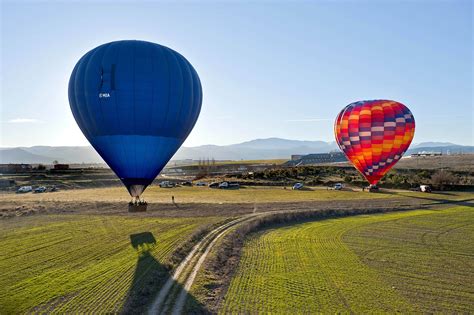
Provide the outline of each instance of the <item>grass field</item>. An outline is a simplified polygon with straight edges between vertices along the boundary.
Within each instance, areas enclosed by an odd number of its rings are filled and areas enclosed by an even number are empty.
[[[29,312],[40,313],[104,313],[119,312],[128,306],[140,310],[160,287],[160,280],[168,276],[165,266],[169,261],[171,254],[194,233],[201,228],[223,219],[209,218],[157,218],[87,215],[48,215],[0,221],[0,314]]]
[[[415,197],[441,199],[450,199],[463,198],[467,196],[472,196],[472,193],[464,193],[460,192],[440,194],[431,194],[403,191],[390,191],[386,193],[371,193],[359,191],[343,191],[327,190],[323,187],[315,187],[308,190],[293,190],[280,187],[247,187],[237,190],[210,189],[206,187],[193,187],[163,188],[152,186],[147,189],[143,195],[146,200],[153,203],[169,203],[173,195],[177,203],[243,203],[266,202],[290,202],[336,200],[373,199],[404,197]],[[107,202],[127,202],[131,200],[124,186],[123,187],[66,190],[51,193],[35,194],[31,193],[23,194],[4,193],[0,195],[0,202],[15,201],[28,201],[41,202],[45,201],[92,202],[96,201]]]
[[[468,313],[474,311],[474,210],[470,207],[455,207],[442,210],[426,210],[337,218],[279,227],[253,234],[245,244],[241,261],[227,293],[221,309],[221,313],[324,313],[347,312],[359,313],[402,312],[437,312],[446,313],[461,312]]]

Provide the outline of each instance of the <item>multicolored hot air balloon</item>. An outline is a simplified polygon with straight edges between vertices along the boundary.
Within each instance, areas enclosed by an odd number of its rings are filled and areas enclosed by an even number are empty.
[[[71,110],[80,128],[91,144],[124,184],[132,197],[138,197],[160,172],[188,136],[195,124],[200,112],[202,100],[202,89],[198,75],[190,63],[176,51],[161,45],[144,41],[124,40],[101,45],[85,54],[77,63],[71,75],[68,94]]]
[[[388,100],[370,100],[352,103],[346,106],[337,116],[334,127],[336,141],[341,149],[352,163],[367,180],[371,185],[375,185],[397,162],[407,150],[413,138],[415,130],[415,121],[413,115],[407,107],[400,103]]]

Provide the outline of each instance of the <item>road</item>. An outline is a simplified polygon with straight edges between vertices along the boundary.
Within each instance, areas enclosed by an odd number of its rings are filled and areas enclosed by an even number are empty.
[[[200,241],[193,247],[191,251],[176,269],[172,277],[169,278],[158,294],[156,298],[148,310],[148,314],[180,314],[186,301],[187,293],[190,289],[198,272],[210,251],[218,240],[235,225],[267,213],[254,213],[238,218],[224,224],[214,229],[210,232]]]

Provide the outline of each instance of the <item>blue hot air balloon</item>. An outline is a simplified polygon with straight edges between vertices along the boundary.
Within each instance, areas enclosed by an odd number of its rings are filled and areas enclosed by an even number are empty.
[[[171,49],[161,45],[145,41],[125,40],[104,44],[86,53],[77,63],[71,75],[68,94],[71,110],[80,128],[91,144],[125,185],[132,197],[139,197],[148,185],[152,182],[188,136],[195,124],[200,112],[202,100],[202,89],[198,75],[193,67],[182,55]]]

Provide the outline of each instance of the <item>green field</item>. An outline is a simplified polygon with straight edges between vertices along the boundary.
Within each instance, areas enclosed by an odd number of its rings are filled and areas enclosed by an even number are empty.
[[[0,194],[0,209],[15,212],[24,205],[50,207],[57,212],[23,216],[0,220],[0,313],[120,313],[131,309],[142,313],[170,274],[169,265],[178,261],[171,256],[198,231],[230,217],[257,210],[252,203],[267,203],[262,212],[277,209],[298,210],[308,204],[316,210],[335,205],[350,209],[354,204],[351,200],[362,200],[357,206],[392,203],[392,207],[423,201],[435,205],[454,200],[469,201],[473,193],[457,192],[427,194],[394,190],[376,194],[358,191],[337,191],[316,187],[301,192],[279,187],[250,187],[237,190],[216,190],[205,187],[184,187],[169,189],[150,187],[144,195],[156,210],[141,214],[126,213],[127,192],[122,187],[70,190],[40,194]],[[271,312],[290,313],[296,311],[304,313],[346,311],[363,312],[369,310],[394,311],[439,311],[472,309],[473,289],[465,284],[473,282],[472,274],[466,271],[472,269],[472,231],[452,228],[459,224],[472,224],[473,218],[468,207],[453,210],[429,210],[334,219],[281,227],[254,234],[246,245],[240,266],[223,305],[223,311],[242,313]],[[411,259],[424,262],[433,255],[434,266],[421,267],[400,253],[416,253]],[[188,300],[206,309],[205,301],[192,290]],[[423,279],[407,276],[410,272],[415,275],[426,270],[436,270],[436,277],[428,273]],[[167,207],[173,194],[178,203],[190,203],[187,207]],[[448,277],[445,266],[455,266],[454,278]],[[444,240],[455,245],[440,249],[435,245]],[[419,236],[430,229],[443,234]],[[412,301],[414,294],[424,301]],[[110,202],[112,206],[100,204],[96,201]],[[248,212],[239,212],[244,207]],[[410,221],[419,218],[423,221]]]
[[[461,312],[468,313],[474,311],[474,210],[470,207],[456,207],[443,210],[426,210],[337,218],[279,227],[255,233],[246,242],[238,269],[232,280],[221,309],[221,313],[324,313],[347,312],[361,313],[396,312],[439,312],[446,313]]]
[[[52,215],[48,216],[38,216],[0,221],[0,314],[25,312],[44,313],[90,313],[119,312],[129,307],[139,310],[150,300],[168,275],[168,271],[164,266],[170,262],[171,254],[194,233],[205,226],[219,221],[214,218],[159,218],[87,215]]]

